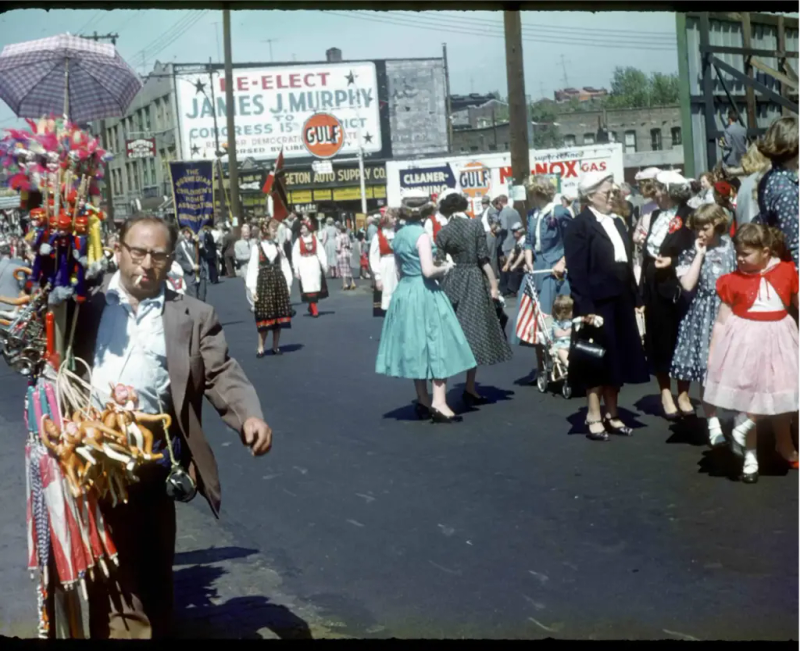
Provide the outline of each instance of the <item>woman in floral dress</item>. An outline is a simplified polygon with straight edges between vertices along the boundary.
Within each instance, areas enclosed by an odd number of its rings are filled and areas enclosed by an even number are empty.
[[[689,226],[697,235],[694,247],[683,252],[679,257],[676,269],[676,274],[684,291],[693,294],[688,310],[680,324],[678,338],[669,375],[678,381],[697,382],[705,386],[710,343],[714,323],[717,317],[721,301],[716,289],[718,277],[736,270],[736,253],[732,242],[726,233],[727,217],[723,209],[714,203],[701,206],[690,218]],[[716,414],[716,408],[704,402],[704,411],[708,420],[709,443],[716,447],[725,443]]]

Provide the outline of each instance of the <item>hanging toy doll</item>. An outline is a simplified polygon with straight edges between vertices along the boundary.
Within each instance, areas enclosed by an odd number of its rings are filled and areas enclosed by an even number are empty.
[[[34,283],[39,283],[42,277],[47,278],[51,275],[51,271],[49,263],[52,248],[49,242],[49,230],[45,210],[41,208],[36,208],[30,211],[31,228],[30,233],[32,235],[30,242],[34,257],[31,275],[29,279],[32,287]]]
[[[88,218],[88,251],[87,255],[88,267],[86,277],[90,280],[101,275],[106,271],[108,264],[107,260],[104,254],[102,243],[101,222],[104,218],[104,213],[90,203],[87,203],[85,207]]]
[[[88,264],[88,219],[84,214],[76,218],[75,222],[72,246],[72,252],[73,260],[71,266],[72,270],[71,279],[71,283],[74,288],[76,301],[79,302],[84,302],[87,296],[85,283]]]
[[[54,262],[53,274],[51,278],[51,290],[49,298],[49,304],[58,304],[71,297],[73,292],[70,280],[70,253],[72,242],[71,234],[72,228],[72,221],[70,217],[64,210],[60,210],[57,218],[52,221],[50,226],[55,226],[55,232],[51,233],[49,243],[53,249],[52,255]]]

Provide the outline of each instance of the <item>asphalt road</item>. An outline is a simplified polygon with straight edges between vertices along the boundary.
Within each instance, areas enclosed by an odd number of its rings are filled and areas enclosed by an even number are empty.
[[[652,414],[658,403],[655,384],[624,389],[620,401],[636,435],[596,444],[583,437],[584,400],[540,393],[524,382],[533,364],[532,352],[516,349],[512,362],[479,370],[479,388],[497,402],[468,412],[459,400],[463,377],[450,388],[451,405],[465,416],[462,423],[440,426],[415,420],[412,382],[376,376],[374,367],[382,321],[371,317],[371,293],[334,290],[317,320],[304,316],[304,306],[282,340],[283,356],[255,359],[256,334],[241,280],[231,279],[209,289],[233,353],[257,388],[275,439],[271,454],[254,460],[208,406],[205,427],[219,462],[223,492],[222,519],[216,522],[203,499],[179,508],[178,615],[189,633],[220,637],[390,637],[738,640],[797,640],[798,586],[798,473],[783,469],[770,452],[771,436],[762,437],[761,481],[749,486],[738,481],[740,466],[727,450],[711,452],[705,447],[702,420],[670,425]],[[0,424],[5,453],[0,459],[0,489],[10,505],[0,517],[0,582],[15,589],[0,596],[0,634],[17,631],[33,606],[33,587],[24,581],[25,561],[21,409],[24,381],[3,373]]]

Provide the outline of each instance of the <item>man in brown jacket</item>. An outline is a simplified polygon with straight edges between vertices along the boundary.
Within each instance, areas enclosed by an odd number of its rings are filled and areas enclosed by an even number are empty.
[[[165,283],[177,240],[176,227],[150,215],[140,215],[128,219],[122,227],[115,253],[120,270],[105,280],[80,308],[74,354],[92,366],[92,384],[100,396],[109,395],[109,384],[133,386],[139,396],[139,411],[171,414],[170,438],[176,457],[218,518],[221,495],[216,461],[201,427],[202,400],[206,397],[255,457],[269,452],[272,432],[264,420],[258,397],[238,363],[230,357],[223,331],[211,305],[170,291]],[[164,463],[147,463],[137,471],[140,481],[129,487],[127,504],[100,504],[119,554],[119,566],[106,581],[98,579],[90,583],[90,632],[92,638],[160,638],[169,635],[173,608],[173,565],[176,531],[175,504],[167,492],[167,478],[171,471],[164,428],[153,428]]]

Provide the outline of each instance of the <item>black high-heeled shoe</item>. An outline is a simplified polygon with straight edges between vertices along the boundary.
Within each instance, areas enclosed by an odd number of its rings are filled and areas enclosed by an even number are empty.
[[[259,351],[261,352],[257,352],[256,355],[257,358],[263,358],[265,355],[265,351]]]
[[[606,416],[603,420],[603,424],[608,432],[614,434],[629,437],[633,435],[633,429],[624,425],[618,427],[611,424],[611,420],[620,420],[618,416],[616,417]]]
[[[586,436],[588,439],[596,441],[608,441],[610,440],[608,435],[606,431],[596,433],[591,431],[591,429],[588,430]],[[588,420],[588,418],[585,422],[587,428],[591,428],[591,425],[603,424],[603,420]]]
[[[436,423],[442,423],[447,424],[456,422],[460,422],[464,419],[460,416],[456,415],[451,416],[447,416],[435,408],[431,408],[431,422]]]
[[[428,407],[418,402],[414,402],[414,406],[416,414],[419,420],[426,420],[432,417],[431,409]]]
[[[465,391],[462,395],[462,399],[465,404],[469,407],[481,406],[489,404],[490,401],[486,398],[482,396],[476,396]]]
[[[278,356],[283,355],[283,352],[279,349],[281,348],[273,348],[272,351],[273,356]]]
[[[678,410],[673,413],[669,413],[662,407],[662,414],[663,418],[669,422],[675,422],[681,418],[681,414]]]

